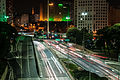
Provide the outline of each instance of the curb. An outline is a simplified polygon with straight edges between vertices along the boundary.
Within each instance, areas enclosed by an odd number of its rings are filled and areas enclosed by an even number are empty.
[[[33,39],[31,39],[33,47],[33,49],[35,57],[36,66],[37,72],[40,78],[42,77],[42,75],[41,71],[42,71],[39,64],[40,63],[38,58],[36,52],[35,46],[33,42]]]

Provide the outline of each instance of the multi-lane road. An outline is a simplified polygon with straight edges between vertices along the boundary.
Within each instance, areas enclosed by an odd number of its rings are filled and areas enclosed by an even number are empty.
[[[118,80],[120,79],[118,75],[120,73],[116,71],[112,69],[111,68],[111,67],[105,64],[104,61],[101,60],[97,58],[90,55],[82,54],[84,53],[75,48],[69,48],[68,45],[65,45],[57,42],[56,44],[56,41],[52,41],[46,40],[45,41],[47,44],[52,46],[52,48],[58,51],[67,56],[77,64],[86,70],[96,74],[100,76],[101,77],[106,77],[111,80]]]
[[[14,74],[12,75],[14,75],[14,79],[12,80],[71,80],[61,64],[60,63],[59,61],[48,48],[48,47],[41,42],[35,41],[32,40],[32,37],[30,37],[24,36],[20,41],[18,45],[18,52],[15,56],[15,54],[11,55],[14,57],[10,59],[10,64],[13,69]]]
[[[66,72],[62,66],[57,59],[47,47],[48,46],[44,45],[44,42],[33,41],[34,43],[36,54],[38,63],[40,66],[39,65],[40,74],[39,74],[42,79],[47,80],[70,80],[70,79]]]
[[[106,77],[111,80],[118,80],[120,79],[119,72],[118,72],[114,70],[109,66],[104,63],[104,61],[100,60],[100,59],[90,55],[84,54],[79,50],[75,48],[70,48],[68,47],[70,46],[59,43],[57,43],[53,40],[44,40],[44,42],[34,41],[33,42],[31,37],[24,37],[24,39],[19,43],[18,47],[19,53],[18,51],[16,58],[14,55],[14,58],[10,60],[10,64],[13,69],[14,73],[14,79],[17,80],[71,80],[63,67],[60,63],[58,59],[54,55],[48,48],[49,47],[56,50],[57,51],[62,52],[60,53],[66,56],[77,64],[81,67],[88,71],[92,72],[100,76],[101,77]],[[51,46],[46,46],[49,45]]]
[[[10,61],[10,65],[12,66],[14,73],[14,80],[39,80],[39,76],[37,71],[35,59],[34,52],[33,48],[32,41],[31,37],[24,37],[24,38],[22,41],[21,39],[18,45],[18,49],[19,53],[18,51],[17,56],[14,56],[15,59]]]

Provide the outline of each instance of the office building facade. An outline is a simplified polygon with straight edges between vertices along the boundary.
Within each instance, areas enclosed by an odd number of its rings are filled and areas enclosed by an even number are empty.
[[[108,19],[109,17],[108,21],[110,27],[111,26],[117,23],[120,23],[120,7],[117,7],[110,5],[109,10],[109,16]]]
[[[3,22],[7,22],[6,11],[6,0],[0,0],[0,21]]]
[[[77,28],[81,30],[83,28],[85,28],[90,32],[96,31],[103,28],[103,27],[108,26],[108,10],[109,6],[107,1],[105,0],[74,0],[74,19],[75,17],[74,22],[74,24]]]

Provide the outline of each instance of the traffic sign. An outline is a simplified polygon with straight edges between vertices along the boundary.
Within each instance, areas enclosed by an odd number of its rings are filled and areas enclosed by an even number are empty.
[[[70,41],[70,39],[65,39],[65,41]]]
[[[55,39],[56,41],[60,41],[60,39]]]

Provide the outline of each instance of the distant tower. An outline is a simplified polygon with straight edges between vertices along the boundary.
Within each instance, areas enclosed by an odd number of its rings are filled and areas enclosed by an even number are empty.
[[[43,21],[43,6],[44,5],[40,4],[40,21]]]
[[[30,15],[30,23],[34,23],[35,21],[35,11],[33,7],[32,9],[32,15]]]
[[[6,15],[9,16],[8,20],[7,20],[9,24],[13,24],[13,0],[6,0]]]
[[[0,0],[0,21],[5,22],[7,22],[7,19],[5,18],[6,14],[6,0]]]
[[[34,8],[32,8],[32,15],[34,15]]]

